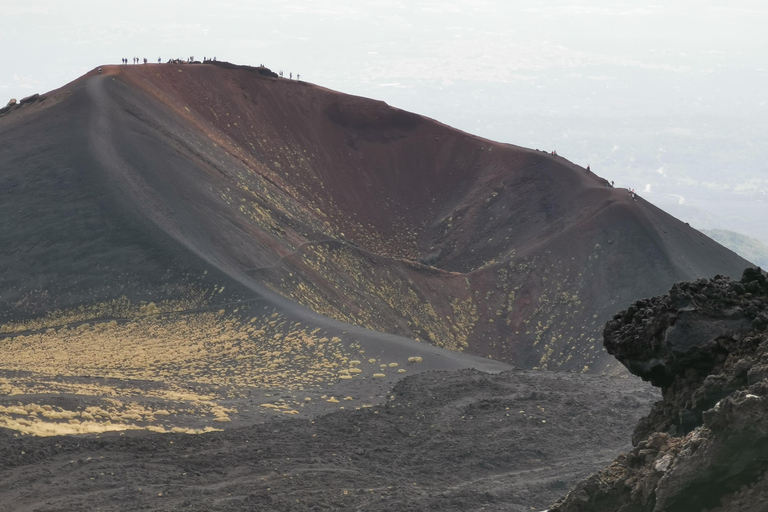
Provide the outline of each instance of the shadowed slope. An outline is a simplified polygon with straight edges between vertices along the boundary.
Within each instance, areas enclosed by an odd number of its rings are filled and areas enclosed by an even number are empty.
[[[243,299],[270,289],[321,314],[370,329],[398,334],[531,367],[602,370],[611,364],[596,342],[599,328],[620,303],[664,290],[673,282],[716,273],[737,274],[748,263],[682,223],[560,157],[480,139],[377,101],[344,95],[302,82],[272,78],[261,69],[171,64],[106,68],[103,76],[89,76],[57,93],[61,103],[37,114],[14,111],[7,122],[40,133],[39,123],[59,123],[42,131],[60,148],[52,160],[88,160],[86,174],[75,174],[103,204],[83,216],[85,224],[115,212],[71,249],[77,252],[103,230],[105,238],[135,234],[152,259],[183,270],[172,275],[162,266],[121,281],[121,292],[145,301],[159,287],[210,279],[227,291],[214,300]],[[52,308],[115,297],[117,291],[79,280],[80,269],[61,272],[69,277],[41,276],[42,265],[33,259],[11,262],[28,272],[17,294],[33,294],[36,314],[47,310],[35,291],[74,279],[83,297],[52,293]],[[121,250],[117,261],[98,257],[99,267],[119,263],[131,253]],[[125,259],[118,272],[129,273],[138,267]],[[1,140],[24,136],[7,128]],[[83,261],[69,252],[61,261]]]

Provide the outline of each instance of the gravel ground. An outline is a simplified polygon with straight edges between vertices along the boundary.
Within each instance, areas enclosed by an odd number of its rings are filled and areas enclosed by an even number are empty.
[[[569,373],[513,370],[495,375],[464,369],[457,372],[426,372],[400,380],[380,405],[336,412],[310,419],[284,419],[200,435],[159,434],[146,431],[40,438],[3,431],[0,458],[0,501],[11,511],[95,510],[196,510],[493,510],[516,511],[543,510],[577,482],[604,465],[627,446],[633,426],[658,398],[657,392],[639,380]]]

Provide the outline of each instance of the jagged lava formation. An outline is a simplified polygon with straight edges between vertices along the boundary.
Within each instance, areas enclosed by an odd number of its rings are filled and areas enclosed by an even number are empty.
[[[266,297],[269,290],[325,316],[350,324],[532,368],[603,371],[615,366],[598,345],[599,328],[621,303],[660,293],[674,282],[717,273],[735,275],[749,263],[688,226],[561,157],[479,138],[375,100],[346,95],[304,82],[280,79],[267,69],[210,63],[191,65],[104,66],[33,103],[12,109],[0,119],[0,160],[2,167],[3,244],[0,313],[6,321],[20,321],[126,297],[136,304],[176,299],[191,288],[209,293],[203,303],[230,303]]]
[[[715,279],[675,284],[668,295],[639,301],[617,315],[605,327],[605,347],[632,372],[662,389],[663,398],[637,426],[633,435],[634,450],[617,458],[612,465],[592,476],[551,508],[551,512],[654,512],[669,511],[692,512],[763,512],[768,501],[768,307],[768,281],[759,269],[747,269],[739,282],[718,275]]]

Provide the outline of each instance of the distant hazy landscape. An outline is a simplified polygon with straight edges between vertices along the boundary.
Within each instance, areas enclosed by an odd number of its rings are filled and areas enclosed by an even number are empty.
[[[764,269],[768,268],[768,246],[756,239],[730,231],[724,230],[702,230],[702,232],[711,238],[741,255],[748,260]]]

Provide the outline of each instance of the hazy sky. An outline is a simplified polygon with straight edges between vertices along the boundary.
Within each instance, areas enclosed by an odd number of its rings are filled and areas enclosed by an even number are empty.
[[[527,1],[493,0],[419,1],[351,0],[207,2],[192,0],[114,2],[89,0],[8,2],[0,0],[0,102],[57,88],[100,64],[117,63],[123,58],[211,57],[301,74],[302,79],[345,92],[377,98],[478,135],[523,146],[552,150],[632,189],[695,227],[732,229],[768,241],[768,105],[768,5],[763,1],[674,1],[641,6],[630,1]]]

